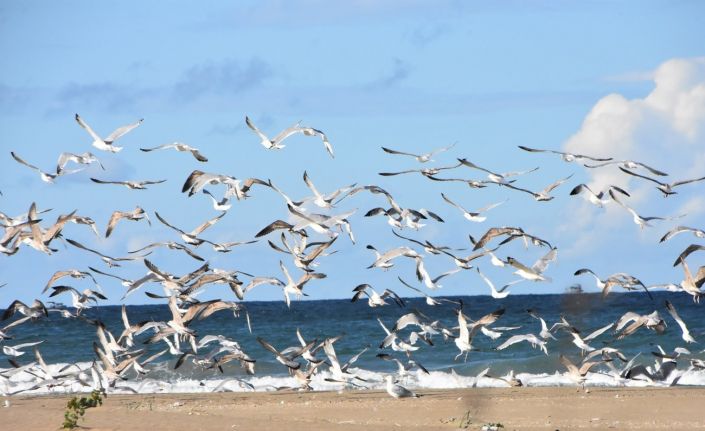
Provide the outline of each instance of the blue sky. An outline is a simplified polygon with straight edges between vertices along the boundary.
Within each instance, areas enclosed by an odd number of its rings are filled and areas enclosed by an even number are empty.
[[[666,201],[644,182],[623,179],[636,193],[632,205],[645,215],[674,215],[689,210],[686,218],[641,232],[621,207],[599,210],[566,195],[576,183],[621,180],[594,172],[549,156],[523,153],[515,145],[584,151],[590,154],[634,158],[670,171],[674,180],[694,175],[705,145],[703,87],[703,4],[699,2],[388,2],[354,1],[343,4],[319,1],[289,2],[122,2],[97,5],[93,2],[7,2],[0,5],[0,140],[2,154],[0,210],[11,216],[25,212],[33,201],[41,208],[54,208],[44,221],[75,210],[94,219],[102,232],[112,211],[143,206],[152,216],[155,209],[175,225],[190,229],[216,214],[205,196],[185,197],[179,189],[193,168],[243,178],[270,178],[293,197],[308,195],[301,178],[304,168],[322,190],[353,183],[381,185],[406,206],[431,208],[447,220],[407,235],[457,247],[468,247],[467,234],[479,236],[490,226],[513,225],[546,237],[559,247],[558,262],[547,271],[554,283],[522,283],[512,290],[518,293],[560,292],[577,281],[594,290],[592,280],[572,277],[574,270],[588,266],[603,275],[625,270],[651,284],[680,281],[683,273],[669,264],[692,239],[682,236],[661,246],[657,239],[675,223],[705,227],[703,183],[690,185]],[[380,197],[360,193],[335,210],[359,209],[351,221],[359,242],[354,247],[343,237],[335,244],[339,252],[322,260],[319,269],[330,277],[312,282],[305,288],[312,298],[346,298],[354,286],[363,282],[409,295],[395,277],[413,278],[413,266],[402,261],[388,273],[363,269],[374,260],[364,244],[386,249],[401,245],[382,218],[362,218],[366,210],[384,203]],[[473,191],[459,184],[436,184],[417,176],[379,177],[376,172],[419,167],[412,159],[382,153],[381,146],[420,153],[458,141],[456,148],[435,158],[440,166],[461,157],[500,172],[541,166],[519,182],[534,191],[574,172],[571,182],[556,190],[554,201],[538,204],[528,196],[494,188]],[[88,254],[56,242],[60,252],[47,256],[25,246],[13,257],[0,256],[0,304],[36,298],[54,270],[103,265]],[[254,189],[250,200],[235,202],[232,210],[205,237],[215,240],[247,239],[271,221],[288,217],[282,199],[270,190]],[[130,247],[178,237],[159,224],[121,222],[112,238],[98,240],[80,226],[68,225],[63,234],[112,255],[124,255]],[[11,160],[10,150],[47,171],[62,151],[93,151],[109,169],[104,174],[95,167],[47,185],[36,174]],[[337,154],[332,161],[315,138],[294,137],[281,152],[266,151],[244,124],[245,114],[270,134],[299,121],[326,131]],[[214,266],[279,277],[278,255],[261,242],[224,255],[203,251]],[[72,118],[76,112],[102,134],[143,117],[144,124],[120,140],[126,149],[115,155],[97,151]],[[441,190],[470,209],[508,198],[483,224],[472,224],[440,199]],[[475,273],[467,272],[448,278],[439,294],[484,294],[488,290]],[[182,152],[143,153],[137,150],[179,140],[199,148],[211,160],[204,166]],[[197,262],[165,249],[149,257],[163,269],[178,274],[198,267]],[[168,179],[145,192],[92,184],[89,176],[111,179]],[[531,264],[545,251],[515,246],[501,252]],[[478,264],[499,286],[515,277],[481,260]],[[450,260],[429,257],[427,265],[433,275],[454,268]],[[279,289],[265,286],[252,291],[251,299],[280,299]],[[140,263],[113,270],[122,276],[135,279],[147,271]],[[101,285],[115,304],[124,288],[102,277]],[[480,179],[480,173],[464,168],[447,175]],[[215,285],[204,297],[230,297],[225,288]],[[139,291],[127,303],[147,302]],[[77,288],[91,287],[84,281],[69,280]],[[617,133],[614,124],[631,126]]]

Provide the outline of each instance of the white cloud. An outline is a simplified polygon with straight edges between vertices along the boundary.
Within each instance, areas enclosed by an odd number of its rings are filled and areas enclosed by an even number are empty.
[[[599,100],[586,116],[579,130],[564,143],[564,150],[599,157],[612,157],[616,160],[636,160],[672,174],[659,180],[670,182],[704,175],[705,158],[705,58],[668,60],[648,75],[655,85],[652,91],[643,98],[628,99],[619,94],[610,94]],[[564,256],[585,255],[600,249],[631,229],[635,230],[641,243],[651,243],[671,222],[654,222],[654,227],[641,231],[633,224],[631,215],[624,209],[611,202],[603,211],[583,202],[574,202],[569,206],[570,219],[558,227],[558,232],[572,237],[571,245],[565,250]],[[689,215],[675,223],[698,222],[705,213],[705,200],[697,192],[702,190],[702,183],[686,185],[675,189],[680,193],[664,200],[653,183],[624,174],[615,166],[606,166],[588,170],[590,187],[597,192],[609,185],[617,185],[629,190],[632,197],[621,199],[643,216],[664,216]]]
[[[611,94],[598,101],[584,120],[580,130],[568,139],[564,146],[566,151],[581,153],[601,157],[608,156],[617,159],[631,159],[645,163],[679,176],[696,171],[697,161],[705,159],[705,135],[703,128],[705,124],[705,58],[667,60],[653,72],[654,89],[644,98],[627,99],[619,94]],[[631,180],[616,169],[606,167],[591,171],[591,186],[599,188],[609,184],[625,185]]]

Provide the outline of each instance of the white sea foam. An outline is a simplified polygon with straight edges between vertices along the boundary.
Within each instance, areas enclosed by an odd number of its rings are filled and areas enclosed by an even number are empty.
[[[205,393],[217,391],[244,392],[254,391],[261,392],[300,387],[298,381],[291,376],[261,375],[200,379],[182,378],[174,373],[171,379],[160,380],[149,377],[118,381],[114,387],[108,389],[108,393]],[[29,371],[20,371],[0,380],[0,393],[7,395],[17,394],[32,395],[62,394],[88,392],[94,389],[90,369],[91,363],[84,362],[77,364],[81,371],[82,384],[73,380],[64,384],[53,380],[44,385],[45,379],[36,377],[40,374],[35,368]],[[432,371],[428,374],[417,371],[400,378],[400,383],[411,389],[447,389],[501,387],[508,387],[509,376],[470,376],[460,375],[451,370],[450,372],[442,371]],[[630,380],[599,372],[589,373],[585,385],[589,387],[620,387],[669,386],[675,381],[682,386],[705,386],[705,371],[684,369],[675,371],[666,382],[652,382],[644,380]],[[317,391],[335,391],[365,389],[379,390],[385,388],[384,373],[360,369],[349,370],[359,376],[361,380],[352,380],[355,385],[326,381],[333,376],[327,371],[322,371],[313,376],[311,387]],[[519,373],[514,377],[521,381],[523,386],[536,387],[577,386],[567,373],[556,372],[552,374],[544,373],[537,374]],[[68,364],[53,364],[48,367],[51,374],[56,374]],[[9,370],[0,370],[5,373]]]

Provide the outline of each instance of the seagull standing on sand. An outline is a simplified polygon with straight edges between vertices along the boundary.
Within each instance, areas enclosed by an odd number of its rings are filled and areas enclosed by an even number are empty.
[[[386,390],[388,394],[395,398],[408,398],[406,397],[418,398],[418,395],[402,386],[398,384],[394,383],[394,378],[390,375],[385,376],[386,382]]]

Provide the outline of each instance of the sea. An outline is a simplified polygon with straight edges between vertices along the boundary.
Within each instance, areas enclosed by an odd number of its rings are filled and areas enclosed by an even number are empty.
[[[473,320],[499,309],[506,310],[492,328],[515,327],[494,341],[479,332],[473,340],[474,350],[457,358],[459,351],[452,339],[445,340],[441,333],[432,337],[433,346],[419,341],[411,357],[428,371],[412,370],[398,380],[409,388],[506,387],[512,375],[525,386],[577,386],[558,358],[562,354],[578,365],[582,355],[567,331],[557,330],[547,344],[548,355],[524,341],[500,351],[495,348],[513,334],[539,334],[540,322],[525,311],[529,308],[545,319],[549,327],[563,317],[584,335],[617,320],[628,311],[642,315],[657,311],[667,325],[663,334],[644,328],[622,339],[611,329],[589,343],[596,348],[610,346],[618,349],[628,358],[656,372],[660,361],[652,352],[672,352],[677,347],[686,347],[691,353],[678,356],[676,370],[665,380],[620,378],[604,364],[594,367],[585,382],[586,386],[705,385],[705,372],[691,367],[690,359],[704,359],[705,322],[702,305],[694,303],[690,296],[682,293],[654,292],[653,299],[642,293],[613,293],[603,299],[600,294],[576,293],[533,295],[512,295],[500,300],[487,296],[450,297],[446,299],[462,304],[463,313]],[[230,311],[220,311],[203,320],[196,320],[190,325],[199,339],[206,335],[222,335],[238,342],[243,350],[256,361],[254,375],[248,375],[236,360],[221,368],[206,369],[187,359],[178,369],[173,369],[178,357],[167,354],[145,367],[150,371],[143,377],[130,370],[109,392],[168,393],[227,391],[273,391],[300,386],[281,363],[256,340],[260,337],[281,351],[290,346],[297,346],[296,329],[309,341],[340,337],[334,344],[338,359],[343,363],[366,348],[349,370],[359,376],[354,385],[327,381],[331,376],[327,365],[321,366],[311,382],[313,390],[355,390],[361,388],[378,389],[384,387],[384,376],[398,372],[397,363],[379,358],[377,354],[386,353],[404,362],[408,359],[404,353],[379,348],[386,334],[377,319],[391,329],[400,316],[415,311],[449,328],[457,327],[457,304],[449,302],[434,306],[428,306],[423,298],[406,298],[403,308],[393,304],[372,308],[364,300],[353,303],[349,300],[293,300],[289,309],[283,301],[245,303],[251,326],[243,314],[236,316]],[[95,359],[93,343],[97,341],[96,327],[81,319],[61,317],[60,313],[50,313],[49,317],[25,323],[9,331],[13,338],[0,342],[0,347],[43,340],[37,347],[50,369],[58,370],[72,364],[87,371]],[[121,306],[97,306],[83,311],[84,317],[101,320],[117,339],[122,331]],[[171,315],[166,305],[127,305],[127,314],[131,323],[146,321],[169,321]],[[0,390],[7,394],[34,386],[38,379],[33,373],[22,372],[0,378]],[[23,395],[90,391],[90,387],[76,385],[46,385],[22,393]],[[688,345],[681,337],[681,329],[665,308],[666,299],[673,304],[697,341]],[[0,374],[12,368],[9,358],[21,366],[36,360],[31,346],[24,355],[12,358],[0,353]],[[166,348],[166,343],[144,344],[150,332],[136,337],[134,349],[146,349],[143,358]],[[625,365],[614,356],[611,364],[619,370]],[[415,327],[409,327],[399,332],[402,339]],[[322,349],[317,355],[325,359]]]

